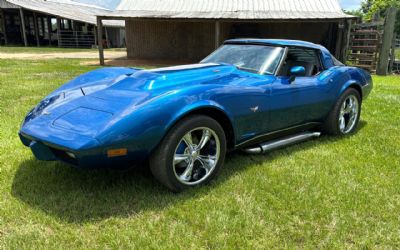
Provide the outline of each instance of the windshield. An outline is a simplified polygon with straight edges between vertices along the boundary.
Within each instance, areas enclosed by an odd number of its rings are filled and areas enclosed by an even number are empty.
[[[222,46],[202,61],[200,63],[223,63],[230,64],[234,65],[240,69],[243,70],[259,74],[273,74],[278,66],[280,61],[283,54],[284,49],[280,47],[276,47],[261,45],[246,45],[228,44]]]

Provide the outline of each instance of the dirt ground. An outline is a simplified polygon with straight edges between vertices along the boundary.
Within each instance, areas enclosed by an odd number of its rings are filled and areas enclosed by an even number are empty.
[[[55,52],[31,53],[27,52],[15,53],[6,53],[0,52],[0,59],[42,60],[59,58],[64,59],[90,59],[88,60],[83,60],[80,64],[87,65],[99,65],[98,57],[99,57],[98,51],[87,51],[83,52]],[[194,63],[193,61],[185,60],[170,60],[148,59],[127,59],[126,51],[105,51],[105,66],[131,66],[151,68],[156,67]]]

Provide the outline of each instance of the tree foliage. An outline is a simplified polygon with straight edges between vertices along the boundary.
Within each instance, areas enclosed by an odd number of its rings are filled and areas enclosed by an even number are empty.
[[[381,17],[385,17],[387,9],[392,6],[397,7],[398,9],[396,20],[395,31],[399,36],[400,34],[400,1],[398,0],[363,0],[360,10],[362,14],[363,20],[369,21],[373,19],[374,13],[378,12]]]

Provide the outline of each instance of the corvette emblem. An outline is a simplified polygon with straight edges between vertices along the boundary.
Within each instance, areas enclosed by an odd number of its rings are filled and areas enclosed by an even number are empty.
[[[260,106],[254,106],[256,107],[252,107],[249,109],[253,112],[257,112],[259,107]]]

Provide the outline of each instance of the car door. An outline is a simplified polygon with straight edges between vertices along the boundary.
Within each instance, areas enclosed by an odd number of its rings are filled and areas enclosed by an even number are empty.
[[[329,81],[325,79],[321,80],[318,76],[324,70],[320,58],[320,51],[307,48],[293,47],[295,48],[289,48],[283,65],[275,81],[271,84],[270,99],[270,118],[269,129],[273,131],[313,122],[320,120],[325,108],[324,104],[328,96],[329,86]],[[290,78],[290,69],[295,66],[303,66],[305,69],[305,75],[296,77],[292,82]]]

